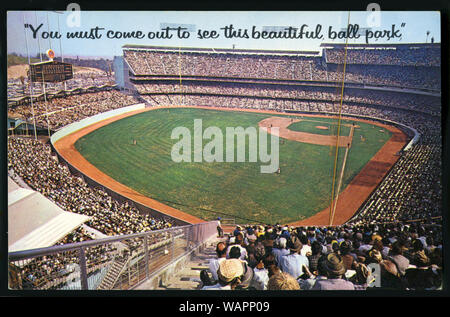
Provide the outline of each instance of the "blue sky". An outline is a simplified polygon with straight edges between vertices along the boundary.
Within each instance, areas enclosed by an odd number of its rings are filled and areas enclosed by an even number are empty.
[[[51,11],[8,11],[7,16],[7,51],[27,55],[27,47],[32,56],[39,51],[44,52],[51,47],[58,56],[103,56],[110,57],[122,54],[122,45],[131,44],[217,48],[230,48],[253,49],[288,50],[299,50],[318,51],[321,43],[345,43],[345,39],[332,40],[328,38],[328,30],[330,26],[337,31],[347,26],[349,12],[327,11],[216,11],[107,11],[80,11],[80,26],[70,26],[70,21],[75,22],[73,13],[66,11],[58,13]],[[383,12],[377,17],[366,11],[351,11],[350,16],[350,24],[357,24],[362,28],[377,24],[371,30],[391,30],[394,23],[399,30],[400,38],[371,40],[370,43],[423,43],[433,37],[435,42],[440,42],[440,15],[438,11],[392,12]],[[226,39],[220,28],[231,24],[237,29],[248,29],[250,32],[253,25],[260,31],[267,26],[299,27],[306,23],[308,31],[314,31],[317,24],[322,24],[323,39]],[[192,25],[193,29],[188,39],[178,39],[175,34],[172,39],[148,39],[147,35],[149,31],[159,31],[162,23]],[[107,39],[106,34],[107,30],[120,31],[143,31],[145,39]],[[67,32],[88,31],[98,26],[105,29],[100,31],[101,39],[66,39]],[[205,30],[215,30],[220,32],[217,39],[197,39],[198,29]],[[59,32],[63,37],[59,40],[42,38],[42,31]],[[37,34],[39,39],[33,39],[30,28],[24,28],[24,23],[30,24],[35,28],[43,23]],[[348,43],[365,43],[364,35],[358,40],[350,39]],[[425,34],[430,30],[430,36]]]

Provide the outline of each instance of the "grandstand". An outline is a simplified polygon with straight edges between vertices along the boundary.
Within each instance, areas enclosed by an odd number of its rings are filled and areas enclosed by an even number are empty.
[[[304,110],[305,105],[323,103],[333,103],[337,101],[336,90],[342,78],[342,70],[338,66],[343,64],[342,48],[323,44],[323,54],[315,52],[284,52],[276,54],[272,51],[264,51],[257,55],[254,51],[181,49],[158,47],[124,46],[124,56],[130,70],[130,80],[145,101],[154,106],[170,105],[176,103],[185,105],[234,106],[244,105],[244,107],[259,108],[261,103],[267,104],[269,108],[280,110]],[[383,46],[363,45],[353,46],[349,58],[345,78],[347,88],[344,97],[344,103],[411,109],[433,115],[440,115],[440,67],[436,63],[436,56],[439,57],[440,44],[436,44],[419,47],[404,44]],[[360,56],[372,56],[380,62],[375,63]],[[414,54],[415,65],[410,60],[411,50]],[[403,56],[405,62],[398,62],[399,56]]]
[[[417,131],[419,137],[401,155],[397,162],[351,220],[342,226],[331,227],[242,224],[221,240],[233,246],[240,235],[246,240],[238,245],[245,247],[248,253],[247,261],[254,272],[276,274],[277,264],[269,262],[273,248],[283,249],[279,238],[297,236],[303,246],[303,254],[313,264],[311,248],[314,241],[320,241],[323,254],[337,252],[355,265],[347,268],[348,272],[357,272],[362,264],[379,263],[382,267],[381,287],[388,289],[440,289],[442,281],[442,183],[441,88],[440,43],[427,44],[356,44],[348,46],[342,114],[395,122]],[[123,46],[123,60],[129,70],[129,79],[136,91],[131,95],[110,88],[70,95],[54,96],[47,105],[37,103],[35,116],[40,127],[57,130],[84,118],[141,102],[150,107],[181,105],[297,112],[336,114],[339,108],[338,89],[343,78],[344,46],[337,44],[322,44],[319,52],[269,51],[226,49],[179,48],[130,45]],[[191,229],[175,225],[170,217],[158,219],[142,213],[131,203],[88,184],[82,175],[73,175],[64,164],[52,155],[51,146],[30,138],[10,137],[8,141],[8,169],[11,174],[67,211],[91,217],[83,226],[74,231],[62,241],[64,245],[85,240],[99,240],[98,245],[89,244],[87,276],[96,276],[95,286],[80,283],[86,288],[132,289],[160,271],[150,271],[151,263],[161,261],[163,266],[180,258],[165,259],[170,247],[179,248],[178,255],[186,255],[215,233],[216,222],[209,223],[206,232],[194,239]],[[68,287],[67,276],[71,276],[67,266],[77,262],[76,255],[66,255],[76,249],[74,245],[57,253],[71,261],[59,260],[57,256],[30,259],[15,253],[10,263],[12,288],[55,288]],[[12,104],[7,115],[31,120],[29,105]],[[390,251],[399,244],[408,265],[402,268]],[[85,231],[90,227],[102,237],[108,236],[117,240],[92,239]],[[352,261],[340,247],[343,240],[351,245]],[[299,289],[307,289],[308,276],[299,278]],[[267,289],[267,283],[263,284],[241,287],[247,289]],[[118,268],[114,280],[106,286],[106,277],[113,275],[113,268]],[[255,251],[258,241],[263,245],[263,255]],[[367,287],[365,283],[353,279],[352,284]],[[58,277],[58,283],[49,283],[56,273]],[[140,276],[130,283],[132,274]],[[319,269],[310,266],[311,274]],[[197,288],[207,285],[205,279]]]

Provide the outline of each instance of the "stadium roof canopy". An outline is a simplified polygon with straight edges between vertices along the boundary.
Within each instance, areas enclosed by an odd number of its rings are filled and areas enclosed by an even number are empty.
[[[320,56],[320,51],[305,51],[283,50],[267,50],[245,49],[235,49],[213,48],[205,48],[183,47],[154,46],[140,45],[134,45],[128,44],[122,46],[123,49],[136,50],[151,51],[172,52],[179,53],[177,52],[190,53],[217,54],[236,54],[259,55],[264,55],[297,56],[301,55],[304,56]]]
[[[38,192],[18,186],[12,179],[8,177],[8,251],[10,252],[47,247],[53,245],[82,224],[87,221],[90,217],[65,211]]]

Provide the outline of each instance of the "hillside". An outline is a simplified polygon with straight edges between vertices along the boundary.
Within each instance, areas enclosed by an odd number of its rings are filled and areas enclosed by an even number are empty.
[[[10,66],[20,65],[24,64],[28,64],[28,58],[26,57],[18,56],[14,54],[8,54],[7,57],[7,64],[8,70]],[[39,62],[40,60],[36,58],[32,58],[30,59],[31,63]]]
[[[8,80],[9,79],[16,79],[22,77],[20,76],[27,77],[28,65],[29,64],[19,64],[21,65],[16,65],[8,66],[7,73]]]

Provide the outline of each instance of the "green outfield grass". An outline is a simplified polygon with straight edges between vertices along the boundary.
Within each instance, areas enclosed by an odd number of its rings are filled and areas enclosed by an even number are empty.
[[[258,127],[258,122],[273,115],[256,113],[223,111],[194,108],[177,108],[175,109],[157,109],[129,117],[110,124],[95,131],[78,140],[75,145],[78,151],[95,166],[113,178],[143,194],[186,212],[207,220],[214,219],[220,216],[224,218],[235,218],[238,223],[262,222],[267,223],[287,223],[308,217],[327,207],[330,202],[334,157],[334,148],[285,140],[279,145],[281,174],[260,174],[260,166],[268,163],[254,162],[229,163],[225,162],[202,163],[188,162],[174,163],[171,158],[172,147],[178,140],[171,139],[172,129],[181,126],[193,131],[194,119],[202,119],[203,129],[212,126],[219,127],[223,132],[225,145],[225,127]],[[390,137],[390,132],[372,125],[358,122],[359,128],[355,129],[353,143],[349,155],[345,173],[343,189]],[[324,118],[312,118],[324,124],[336,124],[336,119]],[[340,164],[344,155],[344,148],[338,154]],[[203,146],[210,141],[204,139]]]

